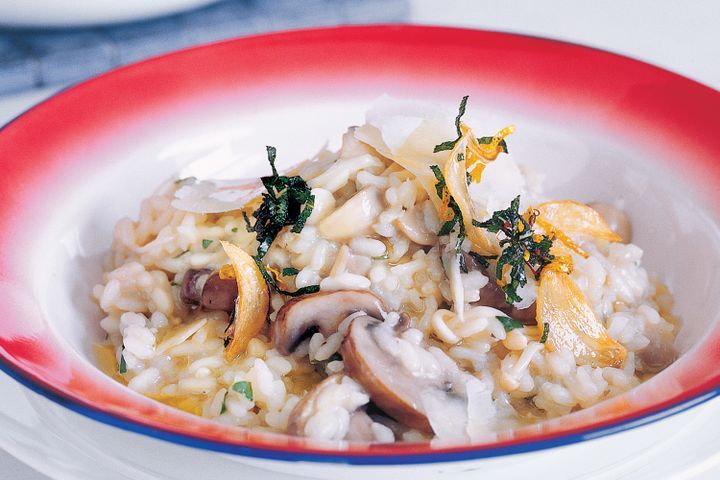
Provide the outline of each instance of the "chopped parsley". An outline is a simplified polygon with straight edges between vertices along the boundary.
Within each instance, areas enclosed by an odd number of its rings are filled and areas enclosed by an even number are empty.
[[[524,327],[524,324],[518,320],[512,318],[507,316],[497,316],[496,318],[500,321],[504,328],[507,333],[515,329],[522,328]]]
[[[253,391],[251,382],[245,381],[239,381],[235,382],[225,394],[222,404],[220,414],[224,414],[227,410],[226,403],[227,397],[231,390],[236,392],[244,396],[250,401],[254,401]]]
[[[543,344],[546,343],[549,334],[550,328],[550,326],[548,322],[544,322],[543,325],[543,330],[539,343]]]
[[[246,397],[250,401],[254,401],[253,391],[251,382],[245,381],[239,381],[234,383],[231,387],[232,390]]]
[[[275,147],[267,146],[267,157],[272,170],[272,176],[260,177],[266,191],[262,196],[262,201],[260,205],[252,214],[255,220],[252,224],[247,214],[242,212],[248,232],[255,232],[259,245],[256,254],[253,258],[265,280],[280,293],[292,296],[296,296],[319,291],[319,285],[311,285],[292,292],[282,290],[263,264],[262,260],[280,231],[286,226],[292,226],[291,231],[296,234],[301,232],[314,207],[314,198],[310,188],[302,177],[298,176],[290,177],[279,175],[275,166],[276,152]]]
[[[207,249],[213,242],[213,240],[207,239],[203,239],[201,243],[202,243],[202,247],[203,249]]]
[[[504,237],[499,241],[502,252],[497,261],[496,270],[497,283],[505,293],[507,303],[511,304],[523,300],[517,293],[517,289],[527,284],[527,279],[525,271],[526,266],[531,272],[537,281],[543,268],[550,263],[555,257],[549,253],[553,241],[549,236],[537,234],[533,232],[537,212],[531,210],[527,219],[518,212],[520,197],[518,196],[511,203],[509,208],[494,212],[491,218],[483,222],[479,222],[473,219],[473,225],[487,230],[493,233],[503,232]]]
[[[234,227],[230,230],[234,233],[237,233],[238,231],[238,227]]]
[[[119,374],[123,374],[127,373],[127,366],[125,358],[123,353],[121,353],[119,365]],[[125,350],[124,343],[121,348],[121,352],[124,352],[124,348]]]
[[[299,270],[295,268],[289,267],[287,267],[282,270],[282,275],[288,277],[297,275],[299,272]]]

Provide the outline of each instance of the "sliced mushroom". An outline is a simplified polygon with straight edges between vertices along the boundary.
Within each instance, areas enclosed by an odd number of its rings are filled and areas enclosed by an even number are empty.
[[[183,303],[190,305],[197,305],[201,304],[203,286],[213,271],[209,269],[190,269],[185,272],[180,287],[180,298]]]
[[[213,310],[224,311],[229,313],[233,312],[235,300],[238,295],[237,282],[233,279],[221,279],[217,272],[213,273],[210,269],[190,269],[184,274],[180,290],[180,296],[182,301],[189,305],[199,306],[206,310]]]
[[[235,300],[238,296],[238,291],[237,282],[233,279],[221,279],[218,273],[213,273],[207,280],[203,288],[201,302],[201,306],[207,310],[219,310],[231,313],[235,306]]]
[[[470,417],[470,384],[480,382],[475,377],[459,369],[458,365],[439,348],[421,344],[399,335],[391,325],[368,316],[360,316],[353,319],[341,348],[344,361],[345,373],[365,389],[373,403],[385,414],[405,426],[417,429],[446,440],[465,440],[469,439]]]
[[[285,303],[279,311],[272,327],[272,339],[274,347],[282,354],[287,355],[294,350],[301,341],[314,331],[318,331],[326,337],[336,332],[340,323],[351,314],[362,311],[376,318],[382,318],[382,314],[387,311],[382,301],[369,291],[349,290],[339,290],[330,292],[321,292],[306,295],[292,299]]]
[[[383,411],[404,425],[431,433],[432,429],[427,416],[423,410],[422,394],[425,389],[445,390],[445,386],[441,378],[429,379],[415,376],[405,368],[397,358],[380,347],[375,331],[383,324],[378,320],[367,315],[353,320],[341,349],[347,374],[365,388],[373,402]]]

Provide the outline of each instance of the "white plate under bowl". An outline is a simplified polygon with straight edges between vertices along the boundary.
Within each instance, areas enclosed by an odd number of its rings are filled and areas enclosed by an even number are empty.
[[[127,22],[164,15],[168,15],[215,2],[216,0],[60,0],[22,0],[18,1],[0,1],[0,25],[16,27],[73,27],[102,24]]]
[[[281,465],[284,473],[240,462],[232,456],[174,445],[104,425],[70,411],[22,387],[0,371],[0,447],[43,474],[55,480],[195,480],[201,478],[251,478],[255,480],[301,480],[293,472],[303,469],[302,465]],[[635,480],[711,480],[720,474],[720,398],[686,412],[680,413],[660,429],[643,428],[588,442],[547,452],[512,457],[512,462],[520,468],[507,468],[507,462],[490,463],[478,469],[470,465],[451,468],[437,467],[428,472],[399,467],[402,472],[379,472],[361,468],[353,478],[398,478],[407,471],[414,480],[435,479],[442,470],[456,470],[441,477],[447,480],[468,480],[480,478],[530,478],[540,472],[547,472],[555,480],[607,480],[631,478]],[[347,472],[340,469],[325,478],[348,479]],[[594,460],[586,462],[587,451]]]

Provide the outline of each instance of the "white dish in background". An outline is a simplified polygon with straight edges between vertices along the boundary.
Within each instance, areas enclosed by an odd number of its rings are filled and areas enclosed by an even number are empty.
[[[36,0],[0,1],[0,25],[16,27],[71,27],[124,22],[170,14],[212,3],[218,0]]]

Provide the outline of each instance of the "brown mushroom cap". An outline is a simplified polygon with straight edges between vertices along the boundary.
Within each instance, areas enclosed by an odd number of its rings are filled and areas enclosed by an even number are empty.
[[[442,389],[442,380],[419,378],[414,376],[401,364],[399,360],[381,348],[376,339],[374,330],[383,324],[376,319],[368,316],[354,318],[341,348],[346,374],[358,382],[368,393],[373,402],[382,410],[402,424],[430,433],[432,429],[427,417],[422,408],[422,393],[427,387]]]
[[[340,291],[322,292],[306,295],[292,299],[285,303],[279,311],[272,327],[272,341],[274,346],[281,354],[286,355],[293,351],[309,331],[317,330],[326,337],[336,332],[340,323],[351,314],[362,311],[376,318],[382,318],[383,312],[387,311],[382,301],[371,292],[358,290],[338,290]]]

